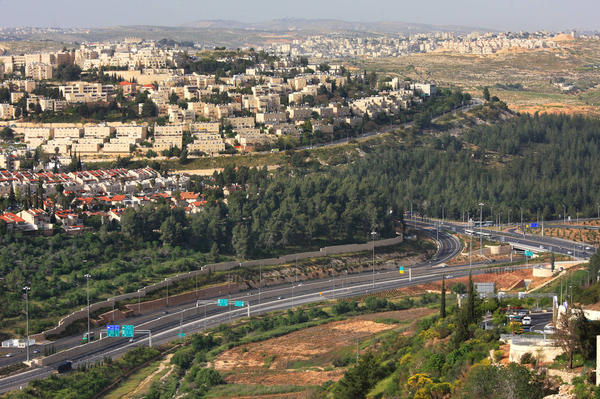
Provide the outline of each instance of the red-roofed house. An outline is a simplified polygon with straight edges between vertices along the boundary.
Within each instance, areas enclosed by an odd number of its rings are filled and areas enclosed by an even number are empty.
[[[35,230],[34,226],[29,224],[22,218],[13,213],[7,212],[0,215],[0,223],[5,223],[7,231],[11,232],[14,231],[24,231]]]
[[[31,209],[27,210],[24,210],[18,213],[18,216],[22,218],[27,223],[34,226],[36,230],[51,230],[53,227],[49,220],[49,216],[44,210],[40,209]]]

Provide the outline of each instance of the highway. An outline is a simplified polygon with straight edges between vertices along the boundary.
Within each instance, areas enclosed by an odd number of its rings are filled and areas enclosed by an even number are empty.
[[[410,273],[407,267],[404,275],[399,274],[397,264],[393,265],[393,269],[382,269],[378,268],[355,274],[342,273],[330,278],[289,283],[277,286],[243,292],[224,297],[231,301],[240,300],[250,304],[251,315],[291,308],[299,305],[333,299],[357,296],[441,279],[442,274],[450,272],[450,268],[439,268],[441,264],[456,256],[461,250],[460,241],[452,235],[441,232],[437,242],[438,248],[432,261],[413,266]],[[197,308],[195,315],[178,321],[170,320],[152,330],[152,344],[156,345],[177,339],[180,332],[188,334],[206,329],[247,315],[247,308],[233,309],[215,306],[217,298],[211,298],[198,306],[195,302],[168,309],[169,315],[180,312],[184,309]],[[148,344],[147,335],[136,335],[136,342],[131,342],[122,338],[105,338],[114,340],[115,344],[96,353],[92,352],[80,357],[72,358],[75,367],[101,360],[107,356],[118,357],[131,347]],[[35,369],[0,380],[0,393],[16,389],[25,385],[31,380],[45,377],[54,372],[56,365],[52,365]],[[165,317],[163,310],[149,314],[127,319],[126,323],[135,325],[137,329],[144,329],[144,323]],[[80,343],[81,335],[63,338],[54,342],[57,350],[74,346]],[[451,267],[453,278],[468,274],[468,266]],[[24,350],[20,350],[15,357],[2,359],[4,364],[24,361]],[[435,239],[436,231],[426,228],[424,232]],[[101,329],[94,329],[97,337]]]
[[[484,263],[473,264],[472,269],[467,265],[447,266],[443,264],[458,255],[462,249],[460,240],[445,230],[452,230],[451,226],[447,225],[438,231],[428,222],[415,223],[418,228],[437,242],[437,251],[431,260],[405,269],[405,274],[399,274],[398,267],[400,263],[392,265],[392,269],[375,268],[364,272],[352,274],[344,273],[321,279],[295,282],[222,296],[230,301],[241,300],[250,305],[251,315],[292,308],[300,305],[328,300],[351,297],[440,280],[443,274],[449,279],[468,275],[470,269],[475,274],[485,272],[477,268],[490,266]],[[183,309],[196,308],[195,315],[175,320],[171,317],[163,324],[152,329],[152,344],[157,345],[178,339],[178,333],[192,334],[248,315],[248,308],[217,307],[215,297],[174,307],[168,310],[168,315],[181,314]],[[108,356],[115,358],[120,356],[127,350],[138,345],[148,345],[147,334],[136,334],[136,340],[132,342],[122,338],[105,338],[114,340],[114,344],[97,352],[90,352],[72,359],[74,367],[99,361]],[[25,385],[32,380],[46,377],[55,371],[56,365],[50,365],[0,379],[0,393],[16,389]],[[166,316],[164,310],[128,319],[124,323],[135,325],[136,330],[142,330],[146,322],[159,320]],[[58,350],[75,346],[80,343],[80,335],[57,340],[54,345]],[[2,360],[12,363],[24,361],[24,354],[22,349],[16,357]],[[99,337],[100,329],[93,329]]]
[[[508,231],[500,231],[483,228],[468,226],[464,224],[455,222],[441,222],[430,219],[407,220],[406,223],[421,227],[427,226],[434,228],[439,223],[440,230],[444,230],[466,234],[465,230],[472,230],[477,233],[481,231],[490,235],[491,239],[505,243],[520,244],[551,252],[572,256],[581,259],[589,259],[596,251],[595,247],[577,242],[562,239],[553,237],[544,237],[537,235],[526,234],[516,232],[516,226]]]

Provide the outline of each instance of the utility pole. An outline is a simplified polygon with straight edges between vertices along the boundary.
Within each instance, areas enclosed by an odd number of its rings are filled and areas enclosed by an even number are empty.
[[[29,328],[28,307],[28,294],[31,289],[29,286],[26,286],[22,289],[25,291],[26,307],[26,360],[28,363],[30,359],[29,350]]]
[[[261,295],[262,277],[262,265],[263,264],[259,265],[259,283],[258,298],[258,302],[260,306],[261,300]]]
[[[91,342],[90,341],[90,313],[89,292],[89,280],[91,277],[90,273],[83,275],[86,279],[86,287],[87,307],[87,343]]]
[[[375,246],[374,242],[375,236],[377,233],[374,231],[371,232],[372,240],[372,250],[373,258],[372,279],[372,286],[374,289],[375,285]]]
[[[169,303],[169,279],[167,278],[165,278],[166,282],[166,306],[168,309]]]

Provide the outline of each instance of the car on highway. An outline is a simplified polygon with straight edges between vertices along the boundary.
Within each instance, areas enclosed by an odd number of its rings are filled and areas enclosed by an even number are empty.
[[[12,353],[8,353],[4,356],[6,357],[10,357],[8,358],[13,357],[14,357],[14,354]]]
[[[33,354],[39,354],[40,352],[40,350],[39,349],[35,349],[34,351],[33,349]]]
[[[276,299],[281,300],[285,298],[282,296],[278,296],[278,298]]]
[[[574,253],[571,251],[567,251],[568,255],[572,255]]]
[[[520,316],[526,316],[528,313],[528,311],[523,309],[521,310],[519,310],[517,314]]]
[[[587,246],[586,245],[585,250],[589,251],[590,249],[591,251],[591,247]]]
[[[543,330],[544,334],[554,334],[556,330],[555,329],[554,325],[551,323],[550,323],[546,325]]]
[[[524,316],[522,320],[522,325],[525,326],[530,326],[532,321],[531,317],[529,316]]]

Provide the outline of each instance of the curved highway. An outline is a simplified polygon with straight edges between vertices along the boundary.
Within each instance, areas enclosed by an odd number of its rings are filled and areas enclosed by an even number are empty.
[[[442,270],[438,266],[459,254],[462,248],[460,240],[448,233],[425,227],[424,233],[436,240],[438,249],[432,260],[412,266],[410,271],[405,267],[405,274],[399,274],[398,269],[399,264],[392,265],[394,270],[376,267],[365,272],[353,274],[341,273],[330,278],[291,283],[243,292],[221,297],[229,297],[230,301],[240,300],[250,304],[251,315],[278,310],[287,309],[303,304],[339,298],[350,297],[439,280],[443,274],[452,271],[454,277],[468,274],[469,266],[448,267]],[[191,334],[247,315],[247,308],[232,309],[217,306],[215,297],[198,303],[193,302],[168,309],[169,321],[152,329],[152,344],[155,345],[177,339],[179,333]],[[131,342],[122,338],[104,338],[114,340],[114,344],[97,352],[89,352],[82,356],[71,358],[75,366],[101,360],[106,356],[117,357],[123,354],[129,348],[140,345],[148,345],[147,335],[136,335],[136,342]],[[16,389],[25,385],[32,379],[44,378],[55,371],[56,365],[45,366],[12,376],[0,379],[0,393]],[[127,319],[126,323],[135,325],[136,330],[144,329],[144,324],[166,318],[165,311],[161,310],[154,313]],[[80,343],[80,335],[56,340],[55,345],[57,350],[73,347]],[[172,316],[190,308],[196,308],[195,315],[174,321]],[[26,357],[21,349],[19,354],[13,358],[0,359],[4,365],[21,362]],[[97,337],[101,329],[94,329]]]

